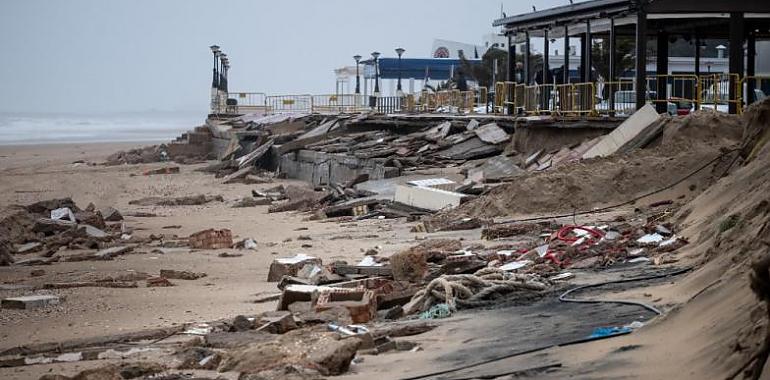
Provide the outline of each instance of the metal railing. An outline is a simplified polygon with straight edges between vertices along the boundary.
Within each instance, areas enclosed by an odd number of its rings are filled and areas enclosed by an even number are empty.
[[[472,91],[447,90],[432,92],[425,90],[419,93],[400,96],[378,97],[350,94],[310,95],[305,94],[269,96],[259,92],[229,92],[226,96],[217,94],[212,103],[212,109],[219,112],[238,113],[256,112],[273,113],[353,113],[370,112],[393,113],[416,112],[471,113],[479,111],[513,115],[517,114],[534,115],[627,116],[636,111],[636,82],[632,79],[623,78],[616,80],[579,83],[526,85],[508,81],[495,83],[493,98],[486,87],[480,87]],[[643,84],[647,103],[654,104],[665,104],[668,112],[673,113],[703,109],[711,109],[723,112],[730,110],[741,113],[746,105],[763,98],[770,92],[770,77],[751,76],[742,78],[736,74],[717,73],[698,76],[683,74],[656,75],[648,76]]]
[[[355,113],[362,112],[368,109],[366,98],[364,95],[348,94],[332,94],[328,95],[313,95],[311,98],[311,106],[312,112],[325,113]]]
[[[267,108],[265,101],[267,96],[265,93],[257,92],[229,92],[227,95],[227,99],[225,103],[227,113],[231,113],[235,114],[242,113],[250,113],[265,112]]]

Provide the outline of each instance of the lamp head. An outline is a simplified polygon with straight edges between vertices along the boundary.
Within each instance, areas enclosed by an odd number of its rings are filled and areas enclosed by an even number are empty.
[[[220,47],[217,45],[211,45],[210,48],[212,52],[216,54],[220,52]]]
[[[362,58],[363,57],[359,55],[355,55],[354,57],[353,55],[353,58],[356,62],[358,64]]]
[[[376,52],[372,52],[371,55],[376,61],[380,55],[380,53],[375,51]]]
[[[405,52],[405,49],[398,47],[400,48],[396,48],[395,50],[399,58],[400,57],[401,57],[404,52]]]

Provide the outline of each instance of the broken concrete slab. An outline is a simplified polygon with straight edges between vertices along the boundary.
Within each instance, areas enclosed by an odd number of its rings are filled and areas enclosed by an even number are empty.
[[[495,123],[490,123],[477,128],[474,131],[477,136],[483,141],[489,144],[499,144],[507,141],[511,138],[508,134]]]
[[[654,106],[648,104],[638,110],[584,154],[583,158],[601,157],[613,154],[625,144],[632,140],[649,126],[659,119],[659,115]]]
[[[348,310],[354,323],[365,323],[376,317],[377,303],[373,290],[362,289],[332,288],[334,289],[321,291],[316,302],[315,311],[320,312],[337,307],[343,307]]]
[[[274,144],[274,140],[272,138],[257,148],[253,151],[244,156],[239,158],[236,161],[240,170],[250,165],[258,159],[262,157]]]
[[[491,156],[502,151],[499,145],[489,144],[477,137],[473,137],[436,153],[437,157],[443,157],[454,160],[466,160],[476,158]]]
[[[17,309],[28,310],[40,308],[52,305],[58,305],[61,299],[57,296],[51,295],[33,295],[31,296],[26,296],[6,298],[0,301],[0,308],[5,309]]]
[[[260,326],[257,330],[266,331],[275,334],[283,334],[289,331],[296,329],[297,325],[291,312],[285,311],[274,311],[270,312],[266,312],[260,316],[257,324]]]
[[[298,254],[294,256],[286,258],[276,258],[271,264],[268,275],[267,282],[276,282],[281,280],[285,276],[296,276],[299,271],[307,264],[314,264],[318,266],[322,266],[322,259],[302,254]]]
[[[115,246],[117,247],[112,247],[100,250],[93,254],[93,258],[97,260],[110,260],[115,257],[132,251],[134,247],[124,246]]]
[[[103,220],[106,221],[114,222],[123,220],[123,217],[120,212],[116,209],[112,207],[108,207],[105,209],[101,210],[101,213],[103,217]]]
[[[408,181],[407,184],[411,186],[426,187],[444,190],[449,191],[453,191],[457,187],[457,183],[451,180],[444,178],[428,178],[430,179],[425,179]]]
[[[86,235],[90,237],[97,238],[104,238],[110,236],[109,234],[105,232],[100,229],[88,224],[82,224],[78,227],[84,228]]]
[[[436,211],[446,208],[453,208],[459,206],[464,200],[469,198],[469,195],[438,189],[423,187],[397,185],[394,200],[399,203],[423,209]]]
[[[479,167],[468,169],[468,178],[477,183],[501,181],[500,180],[519,176],[526,173],[526,171],[518,167],[514,161],[514,160],[506,156],[500,155],[488,159]]]

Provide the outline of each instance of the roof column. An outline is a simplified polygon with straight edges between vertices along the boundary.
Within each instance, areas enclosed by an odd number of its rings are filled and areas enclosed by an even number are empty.
[[[615,81],[615,70],[616,44],[616,40],[614,18],[610,18],[609,41],[609,51],[608,76],[607,81],[611,82],[608,87],[609,89],[608,95],[609,99],[609,108],[611,112],[610,115],[614,117],[614,112],[611,111],[614,109],[614,91],[615,87],[613,83],[611,83]],[[619,90],[620,86],[617,86]]]
[[[531,52],[530,39],[530,35],[528,29],[525,33],[525,43],[524,60],[523,67],[524,73],[522,76],[522,80],[526,86],[531,83],[530,57]]]
[[[568,84],[570,80],[569,65],[569,56],[570,52],[569,41],[569,30],[568,25],[564,25],[564,53],[563,76],[563,83]]]
[[[747,46],[746,77],[752,77],[755,75],[756,57],[756,36],[751,32],[748,36],[747,42]],[[747,95],[746,104],[748,105],[756,101],[754,91],[756,87],[756,80],[750,78],[747,82]]]
[[[659,101],[655,103],[656,111],[659,113],[667,112],[667,101],[668,97],[667,92],[667,77],[663,76],[668,74],[668,33],[662,30],[659,30],[657,36],[657,49],[656,78],[655,83],[657,84],[656,88],[657,96],[653,97]]]
[[[635,48],[636,55],[635,64],[635,83],[636,105],[637,110],[642,108],[646,103],[646,84],[645,80],[646,72],[646,62],[647,58],[646,53],[647,23],[647,19],[646,10],[640,7],[637,11],[636,17]]]
[[[744,75],[743,71],[744,65],[743,66],[744,54],[743,50],[744,28],[744,17],[743,13],[737,12],[730,13],[729,30],[729,70],[730,74],[736,74],[740,77]],[[733,114],[737,112],[737,100],[739,94],[737,90],[738,85],[734,76],[730,75],[729,100],[730,98],[729,109],[729,113]]]

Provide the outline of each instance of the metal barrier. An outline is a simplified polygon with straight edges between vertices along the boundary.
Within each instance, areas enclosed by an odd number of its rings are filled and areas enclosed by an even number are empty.
[[[766,76],[747,76],[742,79],[739,85],[741,97],[742,97],[741,108],[740,112],[742,113],[746,108],[755,102],[765,99],[770,92],[770,77]]]
[[[677,114],[677,110],[684,109],[688,112],[699,104],[698,92],[699,80],[695,75],[679,74],[662,74],[658,75],[647,76],[645,80],[647,101],[657,105],[662,104],[666,111],[672,114]]]
[[[313,95],[311,99],[312,101],[312,112],[325,113],[354,113],[368,110],[368,106],[366,102],[365,96],[352,94],[332,94],[328,95]]]
[[[695,109],[710,109],[726,113],[729,112],[730,104],[733,103],[740,109],[741,102],[739,89],[740,81],[738,74],[714,73],[714,74],[701,75],[699,79],[698,104],[700,105]],[[736,99],[730,99],[730,90],[731,86],[735,86]]]
[[[278,113],[289,113],[293,112],[304,113],[308,113],[312,112],[312,95],[279,95],[277,96],[267,96],[265,103],[269,112]]]
[[[265,93],[255,92],[230,92],[227,94],[226,107],[226,112],[231,113],[252,113],[265,112],[267,109],[265,101],[267,96]]]
[[[487,87],[480,86],[482,87],[478,87],[478,94],[476,100],[476,106],[479,107],[484,107],[486,113],[488,109],[489,100],[488,97],[488,91]]]
[[[636,111],[636,97],[634,79],[620,79],[616,81],[598,81],[596,84],[596,94],[597,98],[596,109],[597,113],[601,114],[605,114],[613,116],[618,115],[630,115]]]

